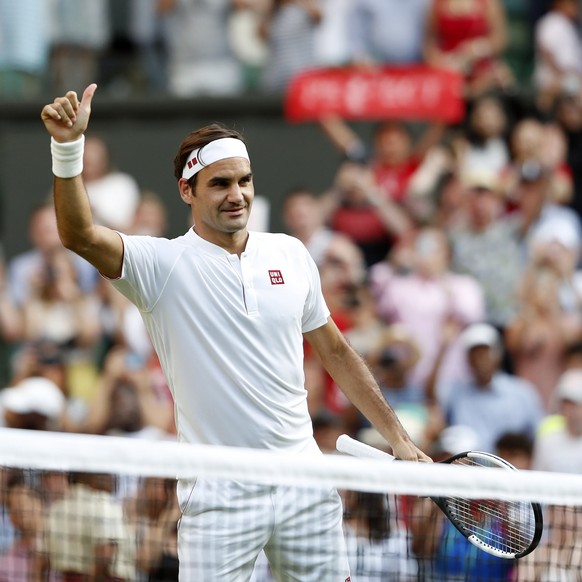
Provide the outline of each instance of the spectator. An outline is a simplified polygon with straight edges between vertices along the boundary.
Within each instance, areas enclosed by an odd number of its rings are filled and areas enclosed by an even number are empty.
[[[509,125],[506,111],[500,99],[490,96],[482,96],[473,103],[469,116],[467,134],[457,141],[459,160],[459,169],[462,174],[481,173],[490,173],[496,176],[506,167],[510,159],[510,153],[506,142]]]
[[[441,138],[444,130],[444,124],[432,124],[426,127],[418,139],[414,139],[410,128],[404,124],[393,120],[382,121],[375,129],[372,142],[371,151],[363,140],[339,117],[330,115],[320,119],[320,126],[333,145],[350,161],[369,164],[382,198],[406,206],[410,183],[428,154]]]
[[[566,138],[560,127],[552,123],[544,123],[532,117],[526,117],[518,122],[513,128],[510,135],[511,155],[510,163],[501,171],[502,186],[510,203],[515,203],[515,197],[524,167],[533,169],[535,165],[542,169],[546,177],[545,183],[546,197],[548,202],[563,204],[569,202],[572,196],[572,173],[566,162]]]
[[[404,3],[394,0],[355,0],[349,16],[349,37],[351,48],[351,61],[357,65],[406,65],[417,64],[422,61],[422,45],[429,0],[410,0]]]
[[[60,430],[62,417],[65,407],[65,398],[58,386],[46,378],[36,377],[29,377],[8,388],[3,389],[0,395],[0,424],[10,428],[37,430]]]
[[[582,39],[577,21],[580,15],[580,6],[578,0],[554,0],[551,4],[551,9],[535,24],[535,72],[534,77],[538,99],[538,106],[545,111],[550,111],[554,104],[556,97],[563,93],[574,95],[579,94],[582,89]]]
[[[177,530],[180,511],[177,501],[175,480],[152,477],[144,477],[141,482],[136,494],[129,499],[125,508],[129,522],[136,531],[138,540],[136,562],[138,571],[146,575],[148,582],[178,582]]]
[[[44,572],[52,570],[61,574],[66,574],[68,580],[88,579],[97,580],[117,580],[121,582],[128,582],[136,580],[136,545],[135,532],[125,519],[121,503],[115,500],[113,494],[115,487],[114,478],[110,475],[82,473],[74,473],[71,478],[73,483],[64,498],[53,503],[48,512],[46,524],[46,561],[44,565]]]
[[[528,470],[532,469],[533,459],[534,439],[530,435],[523,433],[507,432],[499,437],[496,444],[496,454],[508,462],[519,470]]]
[[[149,191],[145,191],[140,193],[140,198],[133,216],[133,221],[129,231],[132,234],[151,236],[163,236],[167,235],[168,229],[168,220],[166,208],[161,198],[153,192]]]
[[[374,182],[374,177],[370,169],[364,165],[351,161],[346,161],[341,164],[332,186],[322,197],[322,207],[326,222],[332,230],[348,237],[361,249],[368,267],[384,259],[393,241],[411,229],[413,223],[405,211],[382,193]]]
[[[267,40],[268,54],[263,73],[262,82],[263,88],[269,92],[283,92],[293,76],[313,66],[315,58],[315,33],[322,16],[319,0],[272,0],[271,9],[262,26]]]
[[[135,45],[137,52],[137,62],[139,82],[139,89],[148,94],[162,93],[167,91],[166,42],[162,28],[162,10],[164,2],[160,0],[129,0],[129,35]]]
[[[145,363],[136,355],[123,348],[118,347],[111,350],[106,357],[103,373],[94,399],[90,404],[82,432],[159,440],[174,439],[172,427],[173,421],[173,405],[170,400],[160,401],[155,391]]]
[[[320,0],[322,15],[321,19],[315,31],[315,63],[321,67],[343,66],[351,62],[351,56],[349,38],[349,32],[351,24],[351,13],[353,0]]]
[[[243,69],[244,87],[246,91],[255,91],[260,88],[261,78],[268,55],[268,46],[261,30],[261,26],[271,6],[272,0],[235,0],[234,5],[235,9],[231,14],[229,22],[229,37],[233,50]]]
[[[100,338],[101,326],[98,317],[98,299],[92,294],[83,294],[77,280],[72,259],[66,249],[62,248],[52,253],[46,264],[45,268],[32,283],[29,297],[22,307],[23,319],[23,336],[26,341],[33,342],[41,340],[53,341],[70,354],[75,350],[91,350]]]
[[[314,193],[307,189],[299,188],[292,190],[287,194],[283,203],[282,219],[288,234],[294,236],[303,242],[316,264],[320,267],[332,239],[336,236],[332,230],[326,227],[321,203]]]
[[[26,0],[16,3],[11,0],[0,0],[0,98],[18,100],[36,98],[40,96],[45,80],[45,73],[49,55],[49,32],[47,24],[49,19],[49,3],[44,0]]]
[[[504,89],[512,82],[511,74],[500,58],[506,46],[507,38],[505,10],[501,0],[467,0],[460,5],[454,0],[432,0],[428,18],[424,48],[425,59],[429,65],[454,69],[462,73],[466,81],[466,94],[471,97],[479,96],[491,90]]]
[[[111,24],[109,18],[109,6],[106,0],[87,0],[80,2],[73,0],[51,0],[51,15],[52,41],[50,69],[51,75],[51,91],[58,93],[64,93],[72,87],[84,87],[98,79],[100,59],[109,42],[111,35]]]
[[[489,325],[480,323],[469,326],[460,336],[461,342],[465,350],[472,377],[465,381],[451,384],[441,400],[446,422],[451,425],[463,425],[472,427],[478,435],[477,449],[487,452],[494,452],[497,441],[505,432],[522,432],[533,437],[543,416],[543,404],[535,387],[526,380],[499,370],[502,354],[502,345],[500,336],[496,329]]]
[[[232,51],[227,32],[228,23],[236,0],[214,0],[210,2],[203,0],[163,0],[161,5],[164,19],[164,33],[167,41],[168,85],[170,93],[178,97],[190,97],[202,95],[236,95],[241,91],[243,84],[241,68]]]
[[[83,177],[95,220],[100,224],[123,231],[127,231],[133,222],[140,197],[140,191],[136,180],[129,174],[116,170],[113,166],[108,145],[102,138],[94,136],[86,139],[83,161]]]
[[[38,493],[26,485],[23,473],[15,471],[8,477],[6,493],[8,511],[17,536],[12,545],[0,557],[0,582],[9,582],[31,580],[38,580],[38,550],[42,541],[43,531],[43,513],[42,502]],[[45,579],[49,582],[56,582],[56,577],[52,575]]]
[[[466,199],[464,224],[450,227],[450,236],[452,247],[452,267],[453,271],[474,277],[482,287],[486,303],[486,320],[502,330],[516,313],[516,290],[523,264],[518,238],[513,223],[503,218],[504,202],[499,187],[499,181],[493,172],[474,172],[464,176],[463,183]]]
[[[385,494],[350,491],[346,491],[343,496],[344,504],[344,528],[351,573],[355,581],[368,582],[412,582],[417,579],[417,570],[416,561],[408,558],[408,548],[406,532],[391,514],[389,498]]]
[[[568,370],[563,373],[556,385],[553,397],[557,412],[561,417],[561,422],[558,426],[550,427],[544,422],[542,428],[535,441],[533,468],[537,470],[567,473],[582,473],[582,368]]]
[[[28,235],[33,248],[11,258],[8,262],[7,267],[8,284],[11,296],[16,305],[20,308],[31,296],[32,288],[46,270],[53,254],[63,250],[58,234],[54,209],[51,204],[42,203],[31,211],[28,226]],[[87,261],[65,250],[69,254],[73,263],[78,283],[83,292],[88,292],[94,289],[97,278],[97,272]]]
[[[420,350],[420,360],[412,372],[411,379],[414,383],[424,385],[433,367],[444,325],[452,318],[463,326],[483,319],[485,315],[485,302],[482,288],[474,278],[452,272],[450,268],[450,249],[446,234],[442,231],[433,227],[425,227],[412,239],[410,272],[406,274],[397,273],[386,261],[373,266],[370,272],[370,281],[379,314],[387,323],[400,323],[407,327]],[[440,371],[440,379],[444,381],[466,375],[463,351],[457,342],[450,347]]]

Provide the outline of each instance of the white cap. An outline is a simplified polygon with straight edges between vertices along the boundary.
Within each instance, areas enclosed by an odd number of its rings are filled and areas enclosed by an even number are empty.
[[[492,348],[496,348],[500,346],[500,335],[496,328],[486,323],[477,323],[469,326],[460,334],[460,341],[466,350],[479,346],[487,346]]]
[[[532,234],[531,245],[540,244],[545,244],[554,242],[561,244],[564,248],[576,250],[580,247],[580,237],[573,224],[564,221],[559,223],[550,222],[534,230]]]
[[[572,369],[564,372],[561,376],[556,387],[555,397],[559,400],[566,400],[578,403],[582,403],[582,369]]]
[[[479,442],[479,438],[477,432],[469,426],[463,425],[452,425],[442,430],[437,440],[437,446],[441,453],[448,453],[452,455],[468,451],[475,450]]]
[[[61,413],[65,405],[65,398],[62,392],[56,384],[47,378],[39,377],[29,377],[13,387],[6,388],[0,392],[0,403],[6,409],[18,414],[37,413],[50,418],[57,418]]]

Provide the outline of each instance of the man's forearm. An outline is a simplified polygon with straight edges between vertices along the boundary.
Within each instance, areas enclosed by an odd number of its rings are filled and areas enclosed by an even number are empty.
[[[59,235],[64,246],[81,255],[90,245],[94,226],[90,204],[81,176],[66,179],[54,177],[54,199]]]

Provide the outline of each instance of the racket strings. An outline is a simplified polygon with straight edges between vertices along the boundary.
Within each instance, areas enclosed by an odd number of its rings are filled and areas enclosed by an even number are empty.
[[[535,517],[531,503],[527,502],[456,498],[446,498],[444,502],[448,511],[462,528],[482,541],[500,550],[510,553],[519,553],[529,547],[535,535]],[[490,459],[463,457],[455,460],[453,464],[473,466],[500,468],[499,464]]]
[[[507,504],[501,504],[497,501],[454,498],[444,500],[449,512],[464,529],[484,542],[499,548],[516,553],[526,549],[530,544],[535,534],[534,519],[532,512],[526,509],[527,504],[511,502]],[[522,514],[520,518],[517,511]]]

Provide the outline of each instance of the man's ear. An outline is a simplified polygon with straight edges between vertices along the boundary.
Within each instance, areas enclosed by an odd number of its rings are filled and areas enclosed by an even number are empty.
[[[191,205],[191,199],[194,194],[188,180],[184,178],[180,178],[178,185],[179,190],[181,198],[187,205]]]

